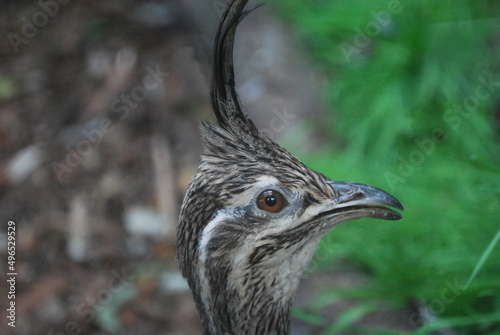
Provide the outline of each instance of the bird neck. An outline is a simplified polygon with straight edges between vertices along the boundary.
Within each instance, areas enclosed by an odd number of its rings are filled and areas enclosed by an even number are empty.
[[[293,294],[298,286],[299,278],[270,277],[266,271],[261,272],[253,270],[251,274],[235,279],[231,273],[227,273],[226,281],[222,281],[212,274],[209,282],[204,285],[198,301],[198,307],[202,320],[205,335],[234,334],[245,335],[258,334],[289,335],[290,323],[289,313]],[[229,283],[239,282],[237,288]],[[266,273],[266,278],[262,277],[262,273]]]

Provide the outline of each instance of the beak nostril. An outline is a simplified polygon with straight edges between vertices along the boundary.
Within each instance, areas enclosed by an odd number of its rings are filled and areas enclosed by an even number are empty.
[[[390,206],[398,209],[403,210],[403,207],[399,201],[387,192],[372,186],[351,182],[329,181],[326,183],[331,187],[332,187],[336,195],[334,198],[338,204],[345,204],[349,203],[352,205],[353,203],[369,205],[375,206],[379,205],[386,206]]]
[[[337,202],[340,204],[357,201],[361,201],[366,200],[366,195],[361,192],[356,192],[351,194],[351,193],[338,196],[337,198]]]
[[[358,192],[354,194],[349,200],[349,201],[364,200],[366,198],[365,194],[361,192]]]

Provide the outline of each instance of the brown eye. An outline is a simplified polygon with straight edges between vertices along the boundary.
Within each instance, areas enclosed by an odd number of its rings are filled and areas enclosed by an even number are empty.
[[[274,213],[279,212],[283,208],[285,204],[285,200],[282,194],[277,191],[273,190],[265,190],[258,196],[257,201],[258,208],[270,212]]]

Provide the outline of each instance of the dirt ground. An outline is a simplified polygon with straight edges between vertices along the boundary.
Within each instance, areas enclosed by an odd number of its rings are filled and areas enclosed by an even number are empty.
[[[5,228],[11,220],[15,226],[15,264],[13,270],[7,267],[7,229],[1,228],[0,244],[1,264],[0,330],[2,334],[142,334],[200,334],[198,317],[188,288],[179,273],[175,257],[175,229],[179,207],[188,183],[196,168],[201,150],[199,119],[212,120],[208,94],[209,90],[211,42],[217,25],[221,1],[172,0],[156,1],[135,1],[127,0],[93,1],[48,0],[44,1],[1,1],[0,24],[0,225]],[[261,8],[241,25],[236,46],[236,70],[242,103],[258,125],[277,140],[293,136],[301,149],[312,150],[324,141],[318,121],[327,116],[319,101],[324,78],[311,67],[292,31],[275,17],[270,8]],[[298,294],[297,305],[303,305],[316,292],[331,285],[352,285],[364,281],[364,276],[356,271],[344,269],[308,276]],[[374,314],[364,320],[365,324],[381,324],[393,329],[408,329],[408,310],[399,310],[386,315]],[[294,333],[315,334],[321,330],[294,319]],[[15,271],[15,299],[7,298],[10,287],[3,278]],[[7,325],[10,302],[15,300],[15,328]],[[324,312],[334,314],[352,305],[346,302]],[[309,132],[311,125],[316,125],[316,131]]]

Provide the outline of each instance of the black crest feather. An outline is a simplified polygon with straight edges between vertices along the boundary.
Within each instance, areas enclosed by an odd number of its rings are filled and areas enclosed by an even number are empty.
[[[226,130],[237,129],[244,132],[255,134],[259,133],[254,124],[242,110],[235,87],[234,71],[233,66],[233,53],[235,33],[238,23],[252,10],[246,11],[243,10],[249,0],[238,1],[231,0],[222,16],[215,40],[213,72],[211,95],[213,110],[219,125]]]

